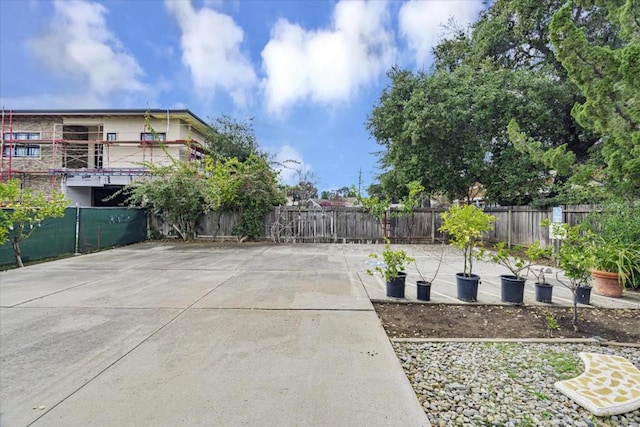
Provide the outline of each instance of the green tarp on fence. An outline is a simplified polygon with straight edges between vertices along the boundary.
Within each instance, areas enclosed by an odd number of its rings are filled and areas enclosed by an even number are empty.
[[[27,240],[23,241],[20,246],[24,262],[76,253],[76,215],[79,214],[79,220],[77,238],[77,250],[82,253],[87,253],[108,247],[125,245],[146,240],[147,218],[145,210],[125,208],[78,208],[67,208],[64,217],[44,220]],[[0,265],[13,264],[15,261],[11,242],[6,242],[0,249]]]

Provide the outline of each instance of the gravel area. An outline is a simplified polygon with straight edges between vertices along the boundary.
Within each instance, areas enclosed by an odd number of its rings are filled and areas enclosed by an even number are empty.
[[[621,415],[606,417],[597,417],[573,402],[555,389],[554,385],[556,381],[575,377],[584,370],[577,353],[583,351],[623,356],[640,368],[640,348],[605,346],[594,344],[473,343],[415,343],[393,342],[393,346],[410,381],[430,421],[433,426],[574,426],[578,427],[597,426],[619,426],[640,427],[640,410]]]

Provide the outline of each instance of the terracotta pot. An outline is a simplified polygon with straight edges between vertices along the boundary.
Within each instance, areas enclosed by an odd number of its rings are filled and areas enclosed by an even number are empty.
[[[616,273],[602,271],[596,270],[592,270],[591,273],[593,280],[593,291],[599,295],[618,298],[622,296],[623,290],[623,284],[618,279],[618,274]]]

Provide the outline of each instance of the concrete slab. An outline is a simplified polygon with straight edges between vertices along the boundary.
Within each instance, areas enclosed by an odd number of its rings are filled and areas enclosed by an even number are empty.
[[[136,245],[0,273],[0,297],[7,307],[0,309],[0,425],[151,425],[344,425],[429,425],[425,415],[372,308],[358,274],[349,270],[342,245],[229,245],[162,243]]]
[[[67,271],[73,270],[111,271],[114,269],[121,270],[128,270],[137,267],[149,259],[144,252],[138,251],[133,251],[128,247],[77,256],[74,256],[52,262],[47,262],[30,266],[29,269],[40,271],[63,270]]]
[[[0,307],[8,307],[18,305],[45,296],[84,285],[113,276],[117,276],[117,272],[77,270],[44,269],[40,265],[31,267],[0,272]]]
[[[66,307],[159,308],[186,308],[195,301],[209,293],[233,276],[234,272],[230,271],[210,271],[205,274],[200,271],[162,270],[144,270],[121,272],[84,285],[59,292],[22,304],[21,307]]]
[[[213,310],[191,309],[96,379],[41,418],[35,425],[170,425],[269,426],[295,425],[304,426],[356,425],[379,426],[420,426],[428,423],[374,312],[331,311]]]
[[[211,293],[195,304],[194,308],[246,308],[279,309],[371,310],[371,304],[359,278],[356,273],[317,271],[295,271],[291,272],[277,271],[246,271],[240,273],[217,288]]]
[[[118,309],[0,308],[0,426],[25,426],[32,422],[84,385],[134,348],[177,315],[180,310],[136,310]]]
[[[320,271],[329,272],[346,270],[346,264],[345,257],[340,245],[326,245],[317,244],[299,245],[272,246],[258,257],[253,259],[250,266],[251,271]]]

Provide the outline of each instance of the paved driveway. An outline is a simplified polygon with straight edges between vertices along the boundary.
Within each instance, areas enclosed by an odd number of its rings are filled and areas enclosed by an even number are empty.
[[[367,289],[377,292],[378,281],[364,274],[369,248],[352,245],[230,245],[146,243],[0,273],[0,426],[44,425],[51,426],[195,425],[220,426],[309,426],[314,425],[419,426],[429,424],[371,306]]]

